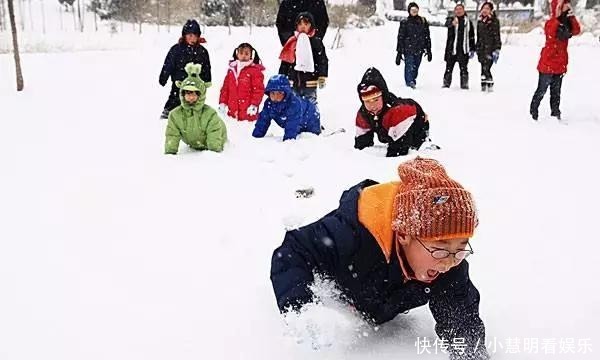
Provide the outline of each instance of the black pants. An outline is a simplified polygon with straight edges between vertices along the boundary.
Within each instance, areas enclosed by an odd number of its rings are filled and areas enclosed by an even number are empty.
[[[530,109],[530,114],[537,116],[539,106],[549,86],[550,88],[550,98],[551,116],[561,116],[560,107],[560,99],[563,74],[547,74],[539,73],[538,85],[531,102]]]
[[[455,64],[458,62],[460,71],[461,88],[466,89],[469,87],[468,66],[469,57],[466,55],[449,55],[446,60],[447,66],[444,75],[444,81],[443,83],[444,87],[448,87],[451,85],[453,72]]]
[[[173,110],[174,108],[180,105],[179,88],[178,89],[174,82],[173,81],[169,97],[167,101],[164,106],[164,110],[165,109],[169,111]]]
[[[493,64],[493,60],[486,57],[484,58],[480,58],[481,68],[481,84],[482,90],[485,90],[490,89],[493,87],[494,83],[493,77],[491,73],[491,68]]]

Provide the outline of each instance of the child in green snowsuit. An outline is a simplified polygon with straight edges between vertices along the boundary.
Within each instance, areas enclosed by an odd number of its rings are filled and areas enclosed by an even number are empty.
[[[199,76],[201,68],[199,64],[188,63],[185,68],[188,77],[180,82],[176,82],[176,86],[180,89],[181,104],[170,112],[168,118],[168,124],[166,129],[165,154],[177,154],[179,146],[181,140],[192,148],[198,150],[209,150],[217,152],[221,152],[227,139],[227,132],[225,124],[214,109],[205,104],[207,84]]]

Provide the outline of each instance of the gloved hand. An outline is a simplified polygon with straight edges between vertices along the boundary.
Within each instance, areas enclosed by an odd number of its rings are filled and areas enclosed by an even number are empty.
[[[396,58],[395,63],[397,64],[395,65],[400,65],[400,64],[403,59],[402,53],[398,52]]]
[[[475,52],[474,50],[470,50],[469,55],[469,59],[471,59],[475,56]]]
[[[248,115],[253,116],[257,114],[258,110],[257,106],[252,105],[248,107],[247,112]]]
[[[326,82],[327,78],[325,77],[319,77],[318,80],[318,85],[319,89],[321,89],[325,88],[326,84]]]
[[[496,50],[492,52],[492,59],[493,63],[497,63],[498,59],[499,59],[500,51],[501,50]]]
[[[163,79],[161,76],[159,79],[159,83],[163,88],[166,85],[167,81],[167,79]]]
[[[223,104],[219,104],[219,111],[223,114],[225,115],[228,114],[228,109],[227,105],[222,103]]]
[[[429,51],[426,53],[427,61],[430,62],[432,61],[432,55],[431,51]]]

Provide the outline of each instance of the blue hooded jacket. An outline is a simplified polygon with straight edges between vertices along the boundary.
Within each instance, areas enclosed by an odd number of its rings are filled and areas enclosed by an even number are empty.
[[[310,132],[318,135],[321,131],[320,124],[320,115],[314,104],[308,100],[299,96],[293,92],[288,79],[285,75],[275,75],[269,79],[264,93],[268,96],[271,91],[282,91],[285,95],[284,99],[280,102],[274,102],[267,98],[257,120],[252,136],[258,138],[265,137],[272,120],[285,130],[283,140],[295,139],[302,132]]]

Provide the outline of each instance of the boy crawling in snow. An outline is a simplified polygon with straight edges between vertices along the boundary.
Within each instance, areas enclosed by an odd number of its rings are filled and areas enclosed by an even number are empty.
[[[376,133],[380,142],[388,144],[386,157],[394,157],[408,154],[409,149],[419,149],[428,137],[429,125],[426,114],[418,103],[411,99],[399,98],[389,91],[385,80],[380,72],[375,68],[369,68],[365,73],[357,89],[361,102],[361,106],[356,117],[356,127],[355,148],[360,150],[374,145],[373,139]]]
[[[272,121],[284,129],[284,135],[283,140],[295,139],[301,132],[310,132],[318,135],[321,133],[320,120],[320,116],[314,104],[307,99],[299,96],[293,92],[288,79],[285,75],[273,75],[268,82],[264,93],[269,97],[265,100],[263,108],[256,123],[252,136],[257,138],[261,138],[265,136]]]
[[[278,306],[282,312],[299,311],[303,305],[314,301],[310,287],[315,273],[331,278],[342,291],[343,299],[353,306],[366,320],[374,324],[384,323],[411,309],[428,304],[436,323],[435,329],[439,337],[452,343],[456,339],[464,339],[465,349],[447,347],[451,359],[489,359],[485,344],[485,329],[479,314],[479,293],[469,278],[469,265],[465,258],[473,252],[469,242],[478,223],[475,206],[471,194],[457,182],[448,176],[441,164],[434,160],[419,157],[398,166],[400,181],[381,184],[371,180],[365,180],[342,193],[339,207],[315,222],[299,229],[287,232],[281,246],[275,250],[272,259],[271,278]]]
[[[168,122],[166,130],[165,154],[177,154],[181,139],[194,150],[209,150],[217,152],[221,152],[227,139],[227,133],[225,124],[220,118],[215,110],[205,104],[207,84],[200,78],[201,68],[199,64],[188,63],[184,68],[189,77],[175,83],[180,90],[180,96],[181,104],[171,111],[168,116]]]

